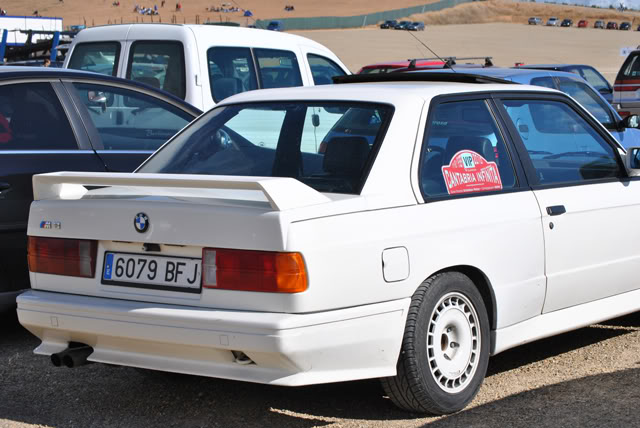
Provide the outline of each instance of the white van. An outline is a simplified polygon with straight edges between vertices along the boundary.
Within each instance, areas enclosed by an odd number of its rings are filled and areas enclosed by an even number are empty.
[[[76,36],[64,63],[65,68],[87,70],[143,82],[171,93],[204,111],[208,110],[221,100],[237,93],[255,89],[330,84],[332,76],[350,74],[347,68],[334,53],[321,44],[300,36],[265,30],[209,25],[139,24],[123,24],[89,28],[82,31]]]

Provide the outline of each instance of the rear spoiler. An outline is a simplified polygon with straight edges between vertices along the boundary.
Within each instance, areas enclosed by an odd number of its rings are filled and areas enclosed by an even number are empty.
[[[76,172],[56,172],[33,176],[33,186],[34,200],[69,199],[80,199],[88,190],[83,186],[119,186],[165,188],[221,189],[256,190],[262,191],[273,210],[280,211],[330,202],[330,199],[312,188],[293,178],[279,177],[212,176],[208,175],[159,174],[139,173],[98,173]]]

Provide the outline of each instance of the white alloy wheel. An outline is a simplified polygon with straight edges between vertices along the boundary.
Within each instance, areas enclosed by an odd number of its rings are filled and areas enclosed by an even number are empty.
[[[435,306],[429,322],[427,341],[427,353],[431,373],[437,383],[445,392],[456,393],[464,389],[472,378],[477,369],[482,338],[478,326],[478,317],[474,307],[465,296],[459,293],[449,293],[441,298]]]
[[[452,413],[463,409],[476,396],[487,370],[490,348],[490,324],[485,300],[474,282],[466,275],[460,272],[451,271],[436,274],[424,281],[413,294],[407,317],[403,340],[398,360],[396,376],[380,379],[387,395],[396,406],[409,411],[429,413],[439,415]]]

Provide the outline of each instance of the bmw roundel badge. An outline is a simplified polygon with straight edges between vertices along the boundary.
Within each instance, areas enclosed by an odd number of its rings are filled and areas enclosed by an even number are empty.
[[[146,232],[149,226],[149,220],[148,216],[144,213],[139,213],[135,216],[134,221],[134,227],[137,232],[142,233]]]

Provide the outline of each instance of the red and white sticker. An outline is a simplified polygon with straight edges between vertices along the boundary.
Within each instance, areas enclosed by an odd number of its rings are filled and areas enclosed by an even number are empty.
[[[442,172],[448,193],[451,195],[458,194],[489,191],[502,189],[502,185],[497,165],[495,162],[489,162],[477,153],[470,150],[461,150],[454,155],[449,165],[442,166]]]

